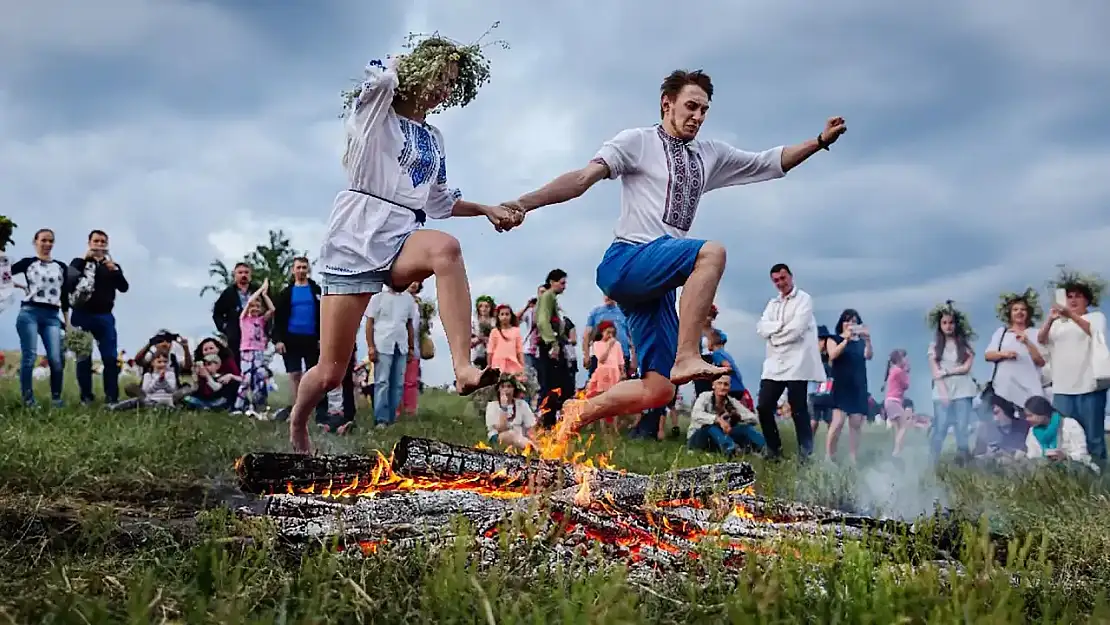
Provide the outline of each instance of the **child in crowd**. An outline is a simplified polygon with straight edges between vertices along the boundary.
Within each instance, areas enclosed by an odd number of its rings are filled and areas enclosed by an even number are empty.
[[[892,455],[896,457],[900,455],[903,449],[906,434],[912,425],[912,412],[906,410],[904,403],[905,395],[910,383],[909,373],[910,369],[906,349],[894,349],[888,359],[884,387],[886,393],[883,406],[883,411],[888,424],[892,424],[896,429]]]
[[[178,389],[178,379],[176,374],[169,366],[168,354],[155,352],[151,355],[149,369],[143,374],[141,384],[141,396],[116,403],[109,407],[110,410],[122,410],[135,409],[141,407],[155,407],[172,408],[175,404],[175,394]]]
[[[1024,417],[1031,427],[1027,435],[1025,457],[1033,459],[1044,459],[1054,462],[1070,461],[1099,472],[1099,468],[1093,461],[1086,444],[1086,436],[1082,426],[1077,420],[1060,414],[1045,397],[1033,396],[1027,400],[1024,406]]]
[[[263,418],[268,392],[267,370],[265,352],[268,340],[266,332],[266,324],[273,315],[274,307],[268,295],[269,284],[267,279],[258,290],[250,296],[241,313],[240,320],[240,370],[242,376],[233,414],[243,414]],[[257,411],[258,407],[264,409],[261,414]]]
[[[516,315],[508,304],[501,304],[496,307],[494,314],[497,326],[490,332],[487,348],[487,352],[490,366],[508,374],[523,374],[524,369],[523,341]]]
[[[223,362],[218,354],[203,355],[203,361],[195,366],[194,372],[197,382],[197,388],[193,393],[184,397],[184,403],[191,408],[205,410],[226,409],[228,401],[226,386],[233,384],[238,385],[241,381],[241,376],[229,373],[219,374]]]
[[[727,333],[717,329],[710,329],[708,335],[709,361],[716,366],[730,369],[730,396],[739,401],[751,411],[755,410],[753,398],[743,383],[736,361],[725,348],[727,341]]]
[[[831,335],[826,325],[818,325],[818,345],[826,377],[824,382],[809,382],[809,410],[811,417],[811,428],[815,436],[820,423],[831,424],[833,407],[832,394],[833,385],[832,368],[829,362],[826,341]]]
[[[593,373],[586,386],[586,397],[593,397],[608,390],[624,379],[626,369],[623,348],[616,339],[616,327],[612,321],[607,320],[601,322],[595,332],[597,339],[593,341],[590,353],[597,359]],[[618,426],[612,417],[607,417],[603,422],[603,429],[610,429],[613,434],[617,434]]]
[[[712,382],[711,390],[703,393],[695,400],[692,410],[687,442],[688,448],[709,451],[718,450],[730,457],[742,451],[762,451],[765,447],[765,439],[755,427],[759,418],[730,394],[731,388],[731,375],[723,375]]]
[[[373,404],[374,385],[373,378],[374,363],[368,359],[365,359],[356,366],[353,375],[354,382],[359,389],[360,393],[363,397],[367,408],[372,410]]]
[[[537,423],[535,415],[524,398],[524,388],[516,378],[510,375],[504,375],[498,386],[498,398],[486,404],[486,421],[489,442],[523,450],[535,444],[531,434]]]

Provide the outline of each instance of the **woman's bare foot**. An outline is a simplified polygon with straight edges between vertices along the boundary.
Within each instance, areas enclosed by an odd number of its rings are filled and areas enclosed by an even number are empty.
[[[339,426],[337,430],[337,435],[345,435],[349,432],[350,428],[354,426],[355,422],[353,420],[345,423]]]
[[[464,369],[456,371],[456,387],[457,391],[460,396],[468,396],[480,389],[497,384],[501,376],[500,370],[491,367],[481,370],[472,365],[467,365]]]
[[[307,423],[298,423],[291,419],[290,422],[290,440],[294,453],[311,454],[311,447]]]
[[[713,379],[731,372],[728,368],[718,367],[704,361],[699,357],[676,361],[671,371],[670,380],[674,385],[683,385],[694,380]]]

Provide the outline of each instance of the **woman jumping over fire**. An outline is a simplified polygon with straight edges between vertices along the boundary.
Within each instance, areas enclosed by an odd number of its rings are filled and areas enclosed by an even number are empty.
[[[427,37],[409,35],[411,52],[390,59],[369,61],[362,84],[344,94],[347,146],[342,162],[348,176],[348,188],[338,193],[329,220],[328,233],[321,250],[322,282],[320,361],[303,376],[290,420],[290,439],[295,452],[309,453],[308,416],[323,396],[342,382],[370,296],[389,284],[401,288],[435,275],[441,319],[449,344],[459,394],[466,395],[497,382],[500,373],[490,368],[479,369],[470,362],[470,292],[459,241],[449,234],[421,228],[427,218],[486,216],[499,232],[520,225],[524,214],[506,207],[481,205],[463,200],[459,192],[448,187],[443,137],[438,129],[426,122],[427,114],[470,103],[489,76],[489,64],[482,53],[481,40],[471,45],[461,45],[435,34]]]

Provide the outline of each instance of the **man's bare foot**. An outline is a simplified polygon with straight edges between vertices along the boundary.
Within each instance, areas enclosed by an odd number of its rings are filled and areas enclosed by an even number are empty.
[[[714,379],[730,372],[730,369],[715,366],[699,358],[689,358],[675,363],[670,375],[670,382],[676,385],[682,385],[697,380]]]
[[[484,370],[480,370],[473,365],[469,365],[465,368],[456,372],[456,387],[457,391],[460,396],[467,396],[472,394],[482,388],[496,385],[500,379],[501,374],[499,369],[488,367]]]
[[[572,398],[563,403],[561,411],[561,419],[556,427],[555,436],[557,441],[564,442],[577,435],[580,428],[586,424],[581,421],[587,404],[587,400],[574,399]]]

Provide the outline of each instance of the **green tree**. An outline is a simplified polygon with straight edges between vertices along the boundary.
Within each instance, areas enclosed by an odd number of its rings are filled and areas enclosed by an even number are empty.
[[[257,245],[255,249],[243,257],[242,261],[252,268],[252,282],[259,284],[268,279],[270,284],[270,293],[275,294],[282,290],[290,281],[293,262],[294,258],[307,255],[293,248],[289,237],[281,230],[268,232],[268,242]],[[233,268],[229,268],[223,261],[217,259],[210,262],[209,275],[213,280],[213,284],[207,285],[199,292],[202,296],[210,291],[217,293],[221,292],[234,282]]]

